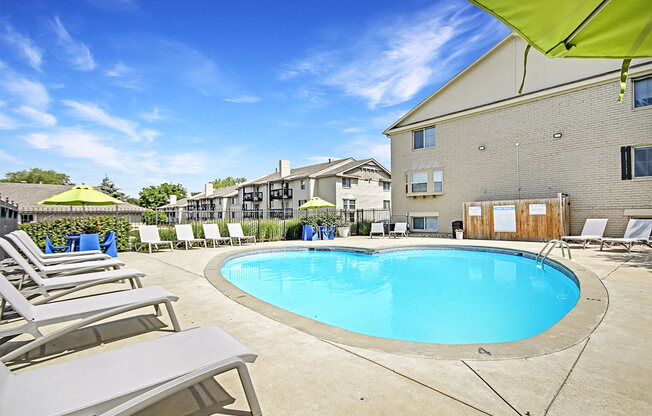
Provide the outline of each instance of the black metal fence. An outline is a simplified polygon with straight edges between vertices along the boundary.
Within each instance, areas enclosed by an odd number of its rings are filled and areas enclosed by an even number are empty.
[[[18,207],[12,204],[7,201],[0,200],[0,237],[1,237],[17,229],[18,225]],[[5,255],[4,251],[0,251],[0,260],[4,259]]]

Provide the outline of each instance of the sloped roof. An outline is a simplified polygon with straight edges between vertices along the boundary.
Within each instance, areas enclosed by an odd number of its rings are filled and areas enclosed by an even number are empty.
[[[187,206],[187,205],[189,198],[183,198],[179,200],[178,199],[176,203],[172,204],[166,204],[159,207],[160,208],[170,208],[183,207]]]
[[[391,176],[391,172],[388,170],[381,164],[373,158],[367,158],[369,159],[357,160],[359,161],[353,160],[350,162],[338,167],[335,169],[324,172],[315,177],[323,177],[344,174],[348,171],[352,170],[359,166],[361,166],[371,162],[376,165],[387,174]]]
[[[60,193],[70,190],[74,186],[70,185],[40,184],[18,183],[10,183],[0,182],[0,198],[12,200],[19,206],[19,212],[31,211],[29,212],[40,211],[50,212],[57,211],[70,211],[70,206],[47,206],[39,205],[38,202]],[[84,208],[86,213],[101,212],[115,212],[115,206],[93,206],[89,205]],[[119,212],[141,212],[147,209],[127,203],[126,203],[117,206]],[[82,206],[73,207],[73,212],[82,212]]]
[[[343,159],[333,160],[329,162],[324,162],[291,169],[290,174],[282,179],[287,180],[292,180],[309,177],[318,174],[322,176],[321,172],[336,169],[339,171],[340,165],[348,160],[355,162],[355,159],[349,157]],[[264,175],[241,184],[237,187],[247,186],[253,184],[259,184],[281,180],[279,172],[275,172],[270,174]],[[327,176],[333,175],[332,173]]]
[[[234,184],[234,186],[223,187],[219,188],[215,188],[211,194],[207,196],[205,192],[202,192],[186,199],[190,200],[197,200],[204,199],[209,198],[207,199],[212,199],[220,197],[229,197],[237,194],[237,190],[238,186]]]

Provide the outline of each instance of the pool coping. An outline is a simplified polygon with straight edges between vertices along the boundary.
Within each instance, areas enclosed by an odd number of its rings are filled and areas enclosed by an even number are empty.
[[[590,270],[571,260],[561,259],[557,260],[547,259],[545,264],[560,270],[579,284],[580,292],[577,304],[561,320],[545,331],[532,337],[510,342],[471,344],[435,344],[382,338],[353,332],[308,318],[288,311],[261,300],[240,289],[226,280],[219,271],[226,261],[247,255],[291,251],[346,251],[367,254],[374,254],[415,249],[440,250],[469,250],[517,255],[532,259],[536,258],[536,253],[521,249],[517,250],[500,247],[445,244],[447,245],[422,245],[388,246],[373,249],[357,246],[323,246],[293,245],[264,248],[255,245],[239,247],[237,250],[219,254],[209,261],[204,269],[204,275],[211,284],[232,300],[252,310],[276,321],[324,340],[355,347],[402,355],[440,359],[499,360],[540,356],[569,348],[583,341],[592,333],[602,320],[608,307],[608,293],[601,280]],[[575,276],[568,275],[566,269],[571,271]]]

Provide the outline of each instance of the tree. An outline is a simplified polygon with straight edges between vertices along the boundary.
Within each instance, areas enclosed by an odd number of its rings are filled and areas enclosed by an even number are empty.
[[[223,178],[221,178],[216,179],[210,182],[213,184],[214,189],[220,188],[237,185],[246,181],[246,178],[242,177],[238,178],[234,178],[230,176],[227,177],[222,179]]]
[[[35,183],[52,184],[75,185],[69,181],[71,180],[68,175],[51,170],[44,170],[37,168],[31,168],[33,169],[14,172],[7,172],[4,179],[1,179],[0,182],[7,182],[18,183],[23,182],[37,184]]]
[[[180,184],[163,183],[163,184],[156,186],[149,186],[142,189],[139,193],[139,205],[149,209],[155,209],[155,208],[168,203],[170,195],[176,195],[178,199],[186,197],[187,193],[186,189]]]
[[[101,183],[97,188],[97,190],[113,197],[122,201],[126,201],[128,199],[127,195],[120,191],[120,190],[109,178],[106,174]]]
[[[202,192],[197,191],[195,192],[191,192],[191,196],[194,196],[199,194]]]

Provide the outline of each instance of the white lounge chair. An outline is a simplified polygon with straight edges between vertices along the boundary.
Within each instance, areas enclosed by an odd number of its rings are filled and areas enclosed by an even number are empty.
[[[156,248],[160,245],[169,245],[172,252],[173,248],[173,241],[161,241],[157,226],[153,225],[140,225],[139,228],[140,244],[136,248],[136,250],[145,245],[147,245],[149,250],[150,255],[152,252],[152,245]]]
[[[101,255],[110,258],[110,256],[102,253],[101,250],[79,251],[72,252],[54,253],[47,254],[42,252],[42,251],[38,246],[25,231],[21,230],[17,230],[10,233],[17,237],[33,252],[38,253],[38,257],[43,258],[51,259],[60,258],[64,258],[85,257],[91,255]]]
[[[126,280],[130,281],[132,288],[139,287],[143,287],[140,279],[145,274],[136,269],[123,269],[56,277],[46,278],[37,272],[17,251],[10,243],[3,239],[0,239],[0,248],[11,258],[15,261],[18,266],[23,272],[21,280],[18,283],[18,288],[24,296],[29,296],[35,294],[39,294],[47,297],[51,296],[49,292],[56,290],[69,289],[53,295],[53,299],[99,284],[110,283]],[[33,284],[32,286],[26,284],[25,277],[29,278]]]
[[[68,263],[49,265],[45,265],[33,254],[28,250],[20,250],[20,246],[17,247],[27,258],[44,276],[49,277],[60,275],[66,275],[84,273],[101,270],[118,269],[126,264],[117,259],[103,260],[86,261],[74,263]]]
[[[604,237],[600,239],[600,250],[602,251],[604,245],[607,244],[611,247],[614,244],[624,244],[628,249],[628,253],[631,253],[632,246],[636,243],[641,243],[652,247],[650,235],[652,232],[652,219],[630,219],[623,238],[614,238]]]
[[[159,305],[165,304],[175,331],[181,330],[171,303],[179,298],[161,287],[149,287],[54,302],[49,301],[55,297],[43,298],[32,304],[0,273],[0,296],[27,322],[22,325],[0,330],[0,339],[28,333],[35,337],[36,339],[0,357],[0,361],[6,362],[54,339],[78,329],[102,320],[122,313],[149,306],[154,306],[158,316],[160,312]],[[76,322],[44,336],[39,332],[40,327],[63,322],[76,321]]]
[[[583,229],[580,236],[562,236],[561,239],[568,241],[581,241],[583,244],[583,250],[586,246],[587,242],[594,241],[598,242],[603,235],[608,221],[608,219],[586,219]]]
[[[382,223],[372,223],[371,225],[370,238],[373,238],[374,233],[375,234],[381,234],[385,238],[384,227]]]
[[[23,252],[30,252],[43,264],[47,266],[52,265],[68,263],[76,263],[85,261],[104,260],[110,260],[111,256],[102,253],[96,254],[86,254],[73,256],[55,257],[56,258],[45,257],[44,253],[36,246],[38,250],[34,250],[34,248],[27,244],[17,235],[13,233],[6,234],[6,236],[11,242]],[[74,252],[77,253],[87,253],[85,252]]]
[[[389,234],[390,237],[394,236],[395,237],[399,236],[406,237],[407,237],[407,223],[405,222],[401,222],[399,223],[395,223],[394,230],[390,231]]]
[[[232,240],[228,237],[222,237],[220,234],[219,228],[217,224],[202,224],[204,232],[205,239],[213,242],[213,246],[219,245],[220,242],[229,242]]]
[[[175,230],[178,242],[180,243],[184,243],[187,251],[189,247],[189,244],[191,248],[193,243],[198,243],[203,244],[205,248],[207,247],[205,239],[201,239],[195,238],[192,228],[191,224],[184,224],[180,225],[175,225]]]
[[[133,414],[161,400],[198,383],[233,369],[237,369],[251,412],[255,416],[262,414],[246,364],[256,361],[257,354],[219,327],[200,327],[159,338],[74,360],[20,372],[14,374],[4,365],[0,365],[0,415],[34,416],[71,414],[80,415],[125,416]]]
[[[238,244],[241,245],[243,240],[253,240],[254,244],[257,242],[255,236],[245,236],[240,223],[227,223],[227,227],[231,241],[231,245],[233,245],[233,240],[234,238],[238,239]]]

